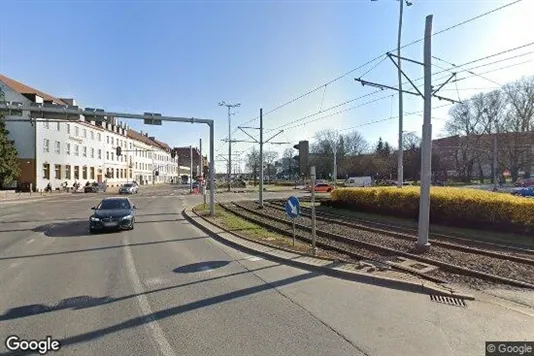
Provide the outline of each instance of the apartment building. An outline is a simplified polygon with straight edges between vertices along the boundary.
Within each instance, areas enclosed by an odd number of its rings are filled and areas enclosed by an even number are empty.
[[[108,118],[107,122],[95,122],[80,116],[79,121],[54,120],[35,119],[30,121],[29,112],[23,112],[22,116],[6,116],[6,125],[18,151],[21,171],[17,184],[27,189],[31,186],[34,191],[42,190],[50,183],[53,189],[58,189],[65,183],[71,187],[76,181],[82,185],[89,181],[106,182],[112,187],[134,180],[142,184],[165,183],[178,179],[176,161],[171,158],[171,149],[168,145],[145,133],[136,132],[114,118]],[[33,103],[61,105],[77,105],[74,99],[57,98],[0,74],[0,86],[7,102],[18,102],[28,106]],[[117,146],[121,147],[123,155],[117,156]],[[189,167],[182,167],[182,171],[188,171]]]

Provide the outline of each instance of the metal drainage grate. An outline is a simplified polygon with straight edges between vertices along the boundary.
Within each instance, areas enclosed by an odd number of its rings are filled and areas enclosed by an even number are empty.
[[[465,300],[458,298],[439,295],[430,295],[430,297],[431,301],[432,301],[449,305],[462,307],[466,307],[467,305],[465,301]]]

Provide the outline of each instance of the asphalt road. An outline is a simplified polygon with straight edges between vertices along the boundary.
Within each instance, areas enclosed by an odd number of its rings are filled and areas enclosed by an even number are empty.
[[[4,205],[0,210],[0,338],[15,334],[24,339],[40,340],[49,335],[61,342],[60,355],[384,355],[481,355],[486,340],[531,340],[534,327],[534,309],[491,299],[469,303],[466,309],[431,302],[429,296],[341,280],[282,265],[243,253],[216,242],[186,222],[180,214],[183,208],[200,202],[203,197],[183,195],[187,191],[174,188],[161,187],[143,190],[131,198],[138,207],[136,230],[109,234],[87,235],[87,222],[91,207],[98,203],[98,196],[85,194],[44,199],[40,201]],[[250,194],[219,194],[218,201],[256,197]],[[293,193],[267,193],[266,196],[282,197]],[[2,339],[0,355],[9,354]]]

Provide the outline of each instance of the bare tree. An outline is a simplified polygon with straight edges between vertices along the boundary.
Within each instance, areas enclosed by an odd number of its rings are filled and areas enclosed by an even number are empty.
[[[256,186],[258,173],[259,173],[260,165],[260,160],[259,151],[255,148],[257,147],[253,147],[251,151],[246,155],[246,168],[253,176],[254,182],[254,186]]]
[[[274,151],[266,151],[263,153],[263,157],[267,170],[267,175],[269,180],[270,180],[271,174],[272,169],[274,169],[274,164],[276,160],[277,160],[279,155],[278,152]]]
[[[446,123],[445,128],[446,132],[452,136],[459,136],[458,146],[454,148],[455,168],[462,180],[471,181],[475,164],[480,162],[481,156],[481,152],[479,147],[481,136],[486,130],[484,118],[485,101],[484,94],[478,94],[469,100],[453,106],[449,113],[451,117]]]
[[[296,175],[294,174],[298,174],[298,166],[297,162],[293,158],[296,154],[294,149],[290,148],[286,148],[283,153],[281,163],[282,167],[282,171],[284,175],[288,175],[291,179],[292,178]]]
[[[369,149],[369,144],[361,134],[357,131],[353,131],[343,136],[345,145],[345,148],[347,155],[360,155],[366,153]]]

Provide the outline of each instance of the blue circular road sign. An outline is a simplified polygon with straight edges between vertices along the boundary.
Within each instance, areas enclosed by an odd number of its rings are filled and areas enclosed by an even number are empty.
[[[295,218],[299,216],[300,214],[300,203],[297,197],[292,196],[291,195],[286,202],[285,208],[287,215],[291,218]]]

